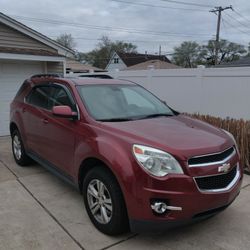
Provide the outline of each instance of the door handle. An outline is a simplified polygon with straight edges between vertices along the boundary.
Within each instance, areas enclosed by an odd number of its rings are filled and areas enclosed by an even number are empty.
[[[48,122],[48,119],[42,119],[42,121],[44,124],[48,124],[49,120]]]
[[[22,108],[22,112],[25,113],[26,112],[26,108]]]

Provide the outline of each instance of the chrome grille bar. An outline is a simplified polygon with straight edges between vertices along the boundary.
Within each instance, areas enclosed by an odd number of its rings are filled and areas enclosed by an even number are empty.
[[[233,146],[233,152],[228,156],[222,160],[218,161],[210,162],[201,163],[193,164],[188,164],[189,167],[204,167],[208,166],[217,165],[223,164],[227,162],[232,158],[235,156],[236,152],[235,148]],[[193,157],[189,159],[190,161],[190,159],[206,157],[217,155],[221,154],[226,151],[230,149],[228,149],[224,151],[219,153],[203,155]]]

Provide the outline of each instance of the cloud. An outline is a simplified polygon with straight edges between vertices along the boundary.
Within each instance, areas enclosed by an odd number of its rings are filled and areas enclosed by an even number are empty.
[[[0,0],[1,11],[6,14],[14,17],[28,26],[50,37],[54,38],[62,33],[71,33],[75,38],[78,50],[86,52],[94,48],[102,35],[108,35],[111,39],[131,41],[137,45],[140,52],[147,50],[150,54],[157,52],[160,44],[164,52],[171,52],[175,46],[186,40],[194,40],[204,44],[209,39],[213,39],[216,31],[217,16],[209,12],[209,8],[198,7],[204,11],[194,11],[171,9],[172,8],[196,8],[196,7],[169,3],[158,0],[153,1],[145,0],[136,1],[139,3],[144,3],[154,5],[163,5],[170,8],[156,8],[116,2],[109,0],[79,0],[69,1],[63,0],[57,1],[45,0],[41,1],[27,0]],[[250,40],[250,27],[248,31],[247,29],[250,25],[250,2],[247,0],[210,0],[208,5],[217,6],[228,6],[230,3],[244,18],[229,10],[223,13],[223,20],[221,28],[221,37],[240,43],[247,44]],[[15,16],[33,17],[37,18],[58,20],[62,22],[85,24],[85,27],[77,27],[77,25],[53,24],[44,23],[24,20]],[[106,30],[94,29],[93,26],[99,27],[102,26],[119,28],[114,31]],[[201,4],[208,4],[207,0],[187,0],[187,2],[195,2]],[[135,33],[125,31],[124,28],[136,31]],[[243,22],[246,26],[241,25],[238,21]],[[233,16],[236,20],[232,19],[227,14]],[[156,31],[157,35],[151,34]]]

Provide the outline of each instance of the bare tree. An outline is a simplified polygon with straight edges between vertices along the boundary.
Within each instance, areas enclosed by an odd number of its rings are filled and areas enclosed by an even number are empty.
[[[70,49],[75,50],[76,46],[76,41],[75,43],[74,39],[71,34],[63,33],[65,34],[62,34],[58,37],[56,39],[57,42],[66,47]]]
[[[216,41],[210,39],[206,45],[200,45],[196,42],[188,41],[183,42],[180,46],[174,48],[173,61],[177,65],[188,68],[193,68],[200,64],[203,65],[216,65]],[[224,62],[229,62],[237,60],[244,56],[247,52],[244,46],[240,44],[235,43],[222,39],[219,43],[219,48],[218,53],[217,64],[220,64]]]
[[[196,67],[200,60],[200,54],[201,48],[199,44],[195,42],[191,41],[184,41],[179,47],[175,47],[174,50],[173,58],[172,59],[174,63],[180,66],[187,68],[192,68]]]
[[[136,50],[137,46],[131,43],[127,43],[122,41],[113,41],[106,36],[103,36],[100,40],[95,49],[87,53],[79,53],[77,54],[77,58],[79,61],[83,61],[94,66],[101,68],[105,68],[114,52],[136,53],[137,51]]]
[[[246,54],[247,51],[243,45],[232,42],[222,39],[219,43],[219,49],[218,54],[217,63],[220,64],[224,62],[229,62],[234,61],[239,59]],[[202,46],[202,56],[204,60],[204,63],[210,65],[215,65],[215,61],[216,53],[215,54],[216,48],[216,43],[214,40],[210,40],[207,45]]]

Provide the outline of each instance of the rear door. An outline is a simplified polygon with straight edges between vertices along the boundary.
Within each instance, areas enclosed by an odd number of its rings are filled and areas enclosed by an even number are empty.
[[[51,87],[47,84],[43,84],[38,86],[33,87],[33,88],[25,100],[25,104],[23,105],[22,114],[26,137],[27,150],[42,156],[44,145],[44,139],[43,135],[45,133],[42,131],[44,123],[46,123],[46,118],[48,114],[49,110],[49,100],[51,92]]]

